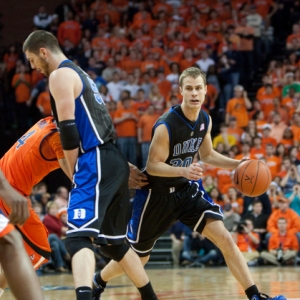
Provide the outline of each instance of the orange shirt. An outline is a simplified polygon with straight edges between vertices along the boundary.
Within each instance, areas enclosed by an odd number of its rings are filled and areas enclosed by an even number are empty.
[[[58,160],[64,158],[64,155],[60,140],[60,137],[56,127],[53,121],[53,117],[48,117],[39,121],[24,134],[5,154],[0,161],[0,168],[12,186],[24,195],[30,195],[32,188],[46,176],[50,172],[60,167]]]
[[[216,173],[216,177],[218,181],[218,187],[219,191],[223,194],[225,193],[224,188],[225,185],[228,184],[232,184],[231,173],[231,171],[226,169],[217,168]]]
[[[20,76],[20,74],[15,74],[13,77],[12,81],[12,85],[15,89],[16,102],[19,103],[23,103],[27,101],[30,97],[31,87],[31,78],[29,74],[23,74],[23,78],[21,81]]]
[[[79,43],[81,38],[81,31],[80,24],[77,22],[73,20],[67,20],[59,25],[57,35],[58,40],[61,46],[62,44],[63,46],[64,40],[68,39],[76,46],[78,46]]]
[[[52,112],[50,101],[50,95],[48,91],[45,91],[41,93],[38,98],[36,104],[37,107],[41,106],[43,109],[43,115],[48,116],[50,116]]]
[[[251,240],[248,236],[248,234],[242,234],[238,233],[237,236],[237,241],[236,243],[241,252],[249,252],[249,250],[252,251],[256,251],[258,245],[252,242]],[[257,233],[253,232],[252,231],[252,235],[253,235],[258,239],[259,239],[259,235]]]
[[[272,177],[273,180],[276,175],[277,177],[278,172],[280,171],[281,163],[281,159],[279,157],[272,155],[274,156],[268,157],[266,159],[266,163],[270,170]]]
[[[280,234],[278,232],[271,235],[268,245],[268,250],[277,250],[280,246],[281,243],[283,250],[297,250],[299,249],[299,245],[298,240],[295,234],[295,233],[290,232],[288,231],[285,236],[280,236]]]
[[[16,53],[12,54],[10,53],[6,53],[3,58],[4,64],[5,62],[6,69],[8,72],[12,70],[16,66],[16,62],[18,59],[19,55]]]
[[[275,109],[274,102],[274,98],[276,97],[276,93],[272,92],[274,93],[268,94],[265,93],[261,95],[259,96],[261,97],[257,98],[261,104],[261,108],[264,113],[265,118],[268,119],[271,112]]]
[[[117,137],[136,137],[137,135],[137,122],[133,119],[127,119],[120,123],[116,124],[115,123],[116,134],[117,132]],[[116,110],[114,114],[114,120],[122,117],[126,114],[131,113],[137,116],[136,110],[133,108],[125,109],[122,107]]]
[[[275,138],[271,137],[262,137],[262,143],[263,149],[267,144],[271,144],[275,147],[277,146],[277,142]]]
[[[142,141],[145,142],[151,142],[152,128],[159,116],[158,114],[150,115],[146,114],[142,116],[141,117],[137,125],[138,128],[142,128]]]
[[[272,0],[254,0],[253,3],[256,7],[257,13],[261,15],[264,19],[268,14],[269,10],[273,4],[275,2]]]
[[[230,116],[236,117],[237,123],[237,127],[238,127],[242,128],[247,126],[248,124],[248,118],[247,109],[244,98],[231,98],[227,103],[226,108],[226,112],[229,113]]]
[[[281,218],[285,218],[287,221],[287,231],[288,231],[295,234],[296,233],[300,231],[300,218],[297,213],[293,210],[289,208],[284,212],[283,212],[279,209],[275,210],[270,216],[267,223],[267,231],[271,233],[276,233],[278,232],[277,223],[278,219]]]
[[[265,150],[262,146],[261,149],[258,149],[254,147],[252,147],[250,151],[250,154],[254,157],[256,158],[254,159],[259,159],[265,156]]]
[[[135,60],[133,61],[128,59],[124,59],[121,64],[123,69],[129,74],[132,74],[134,70],[134,69],[142,67],[141,66],[141,61],[139,60]]]
[[[265,87],[263,86],[260,88],[259,88],[256,94],[256,98],[258,99],[262,97],[262,96],[266,94],[265,89]],[[273,93],[274,97],[279,97],[279,98],[281,97],[281,93],[279,88],[275,86],[273,86]]]

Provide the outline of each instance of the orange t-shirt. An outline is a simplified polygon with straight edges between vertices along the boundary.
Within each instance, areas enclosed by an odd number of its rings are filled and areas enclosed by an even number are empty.
[[[248,116],[247,109],[244,98],[232,98],[227,102],[226,111],[231,116],[236,117],[237,123],[237,127],[242,128],[247,126],[248,124]]]
[[[37,107],[41,106],[43,109],[43,115],[48,116],[50,116],[52,112],[50,101],[50,95],[48,91],[45,91],[41,93],[38,98],[36,104]]]
[[[265,156],[265,150],[262,146],[261,149],[258,149],[254,147],[252,147],[250,151],[250,154],[254,157],[256,158],[254,159],[259,159]]]
[[[232,184],[231,173],[231,171],[226,169],[217,168],[216,173],[216,175],[215,175],[218,181],[218,187],[219,191],[223,194],[225,193],[224,188],[225,185],[228,184]]]
[[[24,134],[5,154],[0,161],[0,168],[12,186],[24,195],[30,195],[32,188],[46,176],[50,172],[60,167],[58,160],[64,158],[64,155],[60,140],[60,137],[56,127],[53,121],[53,117],[48,117],[39,121]]]
[[[142,128],[142,141],[145,142],[150,142],[151,140],[152,128],[159,116],[158,114],[150,115],[146,114],[142,116],[141,117],[137,125],[138,128]]]
[[[24,77],[22,81],[20,81],[20,74],[15,74],[13,77],[12,81],[12,85],[15,89],[16,102],[19,103],[23,103],[27,101],[30,97],[31,87],[31,76],[28,74],[24,74],[23,73]]]
[[[281,159],[279,157],[272,155],[274,156],[268,157],[266,159],[266,163],[270,170],[272,177],[273,180],[276,175],[277,177],[278,172],[280,171],[281,163]]]
[[[64,42],[67,38],[68,39],[77,47],[81,39],[81,30],[80,25],[77,21],[71,20],[67,20],[59,25],[57,35],[58,40],[61,46]]]
[[[116,124],[114,124],[116,129],[117,137],[137,137],[137,122],[133,119],[127,119],[120,123]],[[138,116],[136,111],[137,110],[133,108],[125,109],[122,107],[116,110],[114,114],[114,122],[115,120],[115,119],[123,117],[126,114],[131,113],[135,115],[136,116]]]

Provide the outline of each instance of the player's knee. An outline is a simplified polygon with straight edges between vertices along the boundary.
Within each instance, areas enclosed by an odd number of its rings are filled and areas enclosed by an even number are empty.
[[[71,258],[79,251],[84,248],[87,248],[93,251],[93,248],[91,239],[88,237],[67,237],[65,241],[65,243],[66,249],[69,254],[71,257]]]
[[[129,250],[129,246],[125,244],[121,244],[119,245],[115,245],[107,246],[109,245],[101,246],[101,252],[106,256],[118,262],[122,260],[125,255],[128,251]]]

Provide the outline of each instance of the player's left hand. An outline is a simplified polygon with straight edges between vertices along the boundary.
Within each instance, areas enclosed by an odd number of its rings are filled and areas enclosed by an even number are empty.
[[[135,166],[134,165],[130,165],[130,175],[128,181],[129,190],[130,189],[139,189],[144,186],[148,184],[147,177],[144,173],[143,173]]]

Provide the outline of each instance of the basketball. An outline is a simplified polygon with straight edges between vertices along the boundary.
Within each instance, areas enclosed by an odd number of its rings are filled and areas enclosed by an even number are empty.
[[[272,180],[271,173],[268,167],[264,162],[259,160],[252,159],[243,162],[238,166],[234,173],[234,183],[237,189],[243,194],[247,196],[254,197],[258,196],[266,192]]]

